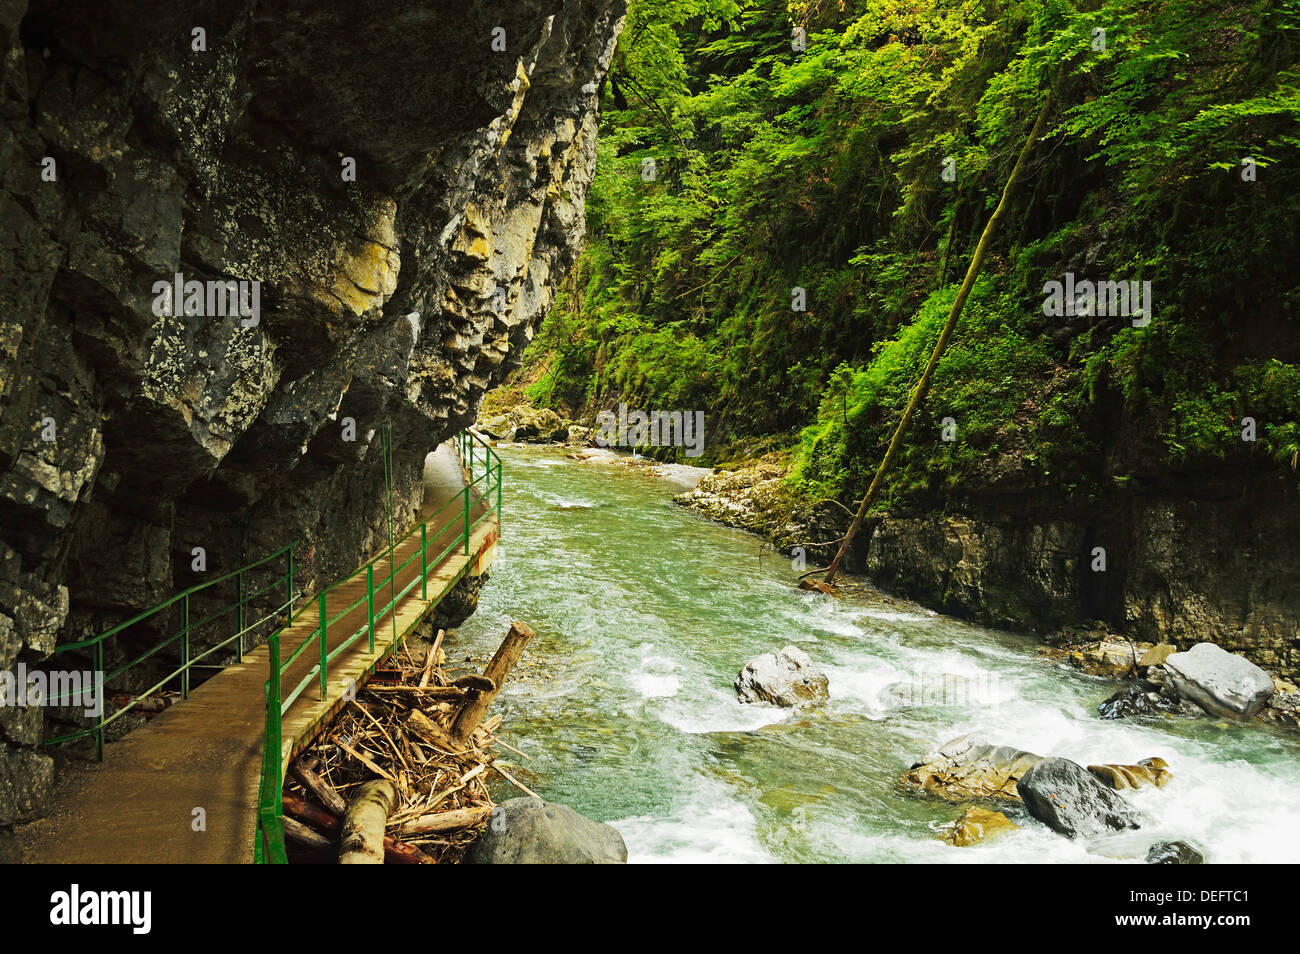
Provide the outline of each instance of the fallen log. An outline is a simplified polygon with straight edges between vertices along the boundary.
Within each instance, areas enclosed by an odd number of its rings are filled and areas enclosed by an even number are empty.
[[[452,754],[457,754],[463,751],[464,747],[456,742],[444,729],[419,710],[412,710],[409,714],[405,724],[407,729],[423,740]]]
[[[323,779],[308,766],[304,759],[300,758],[291,764],[289,774],[309,792],[333,815],[342,816],[346,810],[346,801]]]
[[[485,806],[473,808],[458,809],[423,815],[403,826],[401,831],[404,836],[433,834],[454,831],[473,826],[480,823],[489,816],[492,808]]]
[[[443,629],[439,629],[433,644],[429,647],[417,687],[423,688],[428,686],[430,680],[437,662],[438,653],[445,634]]]
[[[337,836],[342,824],[341,820],[322,809],[293,794],[286,793],[283,797],[283,808],[286,815],[286,823],[292,818],[330,836]],[[391,836],[384,836],[385,863],[429,864],[435,861],[415,846],[404,844]]]
[[[339,864],[382,864],[384,859],[383,842],[387,819],[397,801],[397,790],[392,782],[385,780],[372,780],[362,784],[348,806],[343,818],[339,859]]]
[[[468,699],[457,715],[450,731],[451,738],[463,744],[470,739],[513,668],[521,656],[528,641],[536,634],[529,626],[519,621],[515,621],[483,674],[493,685],[494,689],[479,691],[471,690]]]
[[[422,687],[410,685],[367,685],[365,692],[395,693],[414,693],[431,700],[439,700],[456,701],[464,699],[469,692],[462,688],[451,686],[446,687],[438,686],[430,686]]]
[[[292,817],[285,816],[282,821],[286,838],[294,841],[308,848],[333,850],[334,846],[330,840],[316,831]]]

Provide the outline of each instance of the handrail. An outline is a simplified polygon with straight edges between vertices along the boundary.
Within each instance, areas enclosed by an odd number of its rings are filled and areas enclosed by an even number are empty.
[[[97,760],[104,760],[105,729],[141,702],[179,676],[183,698],[188,698],[190,686],[190,670],[213,652],[239,640],[238,659],[244,656],[243,639],[245,634],[291,608],[294,601],[292,589],[294,541],[267,556],[215,578],[192,586],[94,637],[57,646],[51,653],[51,657],[76,650],[91,648],[93,673],[102,675],[101,691],[110,682],[177,641],[181,640],[181,665],[148,689],[136,694],[132,700],[106,718],[101,699],[100,712],[91,726],[44,740],[46,745],[58,744],[94,735]],[[104,672],[104,641],[179,603],[181,607],[182,628],[108,674]],[[190,648],[190,633],[232,610],[237,610],[238,629],[236,633],[192,658]],[[236,598],[234,602],[198,621],[190,621],[190,597],[233,578],[236,580]],[[254,623],[244,625],[248,602],[277,588],[281,583],[287,584],[288,600]],[[243,576],[281,557],[286,556],[286,570],[267,586],[251,594],[243,592]],[[60,694],[58,701],[50,700],[53,705],[66,704],[71,701]]]
[[[385,578],[376,579],[375,568],[384,554],[373,557],[344,578],[327,587],[300,608],[287,623],[268,638],[269,678],[264,685],[266,706],[262,767],[258,799],[258,832],[254,850],[255,862],[286,863],[281,793],[285,772],[283,761],[283,720],[292,705],[312,683],[318,681],[321,701],[327,700],[329,664],[364,636],[368,636],[370,653],[374,652],[376,627],[389,611],[395,614],[401,601],[419,584],[421,599],[428,601],[428,576],[463,544],[466,556],[470,554],[472,531],[495,512],[499,527],[502,495],[501,459],[477,432],[463,431],[454,438],[454,448],[469,478],[460,492],[422,520],[398,541],[384,548],[392,557],[392,565]],[[314,611],[318,623],[285,660],[281,653],[281,634],[307,611]],[[363,575],[366,582],[365,594],[331,617],[328,606],[328,594]],[[313,645],[319,650],[319,660],[286,696],[283,683],[291,668]],[[366,605],[366,621],[331,650],[329,644],[330,628]],[[458,535],[434,560],[429,561],[429,546],[455,527]],[[419,573],[398,590],[398,576],[419,557]],[[395,552],[419,534],[419,546],[398,565]],[[434,521],[457,502],[460,510],[434,529]],[[385,588],[392,594],[385,605],[376,607],[376,596],[383,597]],[[471,522],[471,510],[483,504],[485,511]]]

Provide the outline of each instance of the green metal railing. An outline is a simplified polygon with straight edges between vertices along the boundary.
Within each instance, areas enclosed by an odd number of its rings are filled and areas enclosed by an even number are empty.
[[[296,543],[291,543],[269,555],[216,578],[191,587],[95,637],[59,646],[52,651],[52,656],[87,649],[91,651],[93,674],[103,674],[102,685],[106,691],[112,681],[169,647],[179,643],[180,665],[147,689],[137,693],[131,701],[110,715],[106,715],[105,699],[99,700],[101,711],[91,726],[48,739],[44,744],[51,745],[91,736],[95,739],[97,759],[104,760],[105,729],[151,695],[177,679],[182,697],[189,698],[191,670],[198,668],[223,668],[201,662],[214,653],[236,642],[238,659],[243,659],[245,636],[264,624],[290,612],[293,604],[293,551]],[[105,641],[133,627],[151,620],[179,604],[181,621],[179,630],[111,672],[105,672]],[[234,611],[236,633],[196,655],[192,655],[191,638],[195,631]],[[235,581],[235,600],[198,620],[191,620],[191,599],[232,579]],[[250,625],[247,620],[249,604],[284,586],[287,600]],[[285,570],[268,584],[253,591],[246,591],[245,583],[248,578],[271,566],[283,557]],[[74,701],[61,694],[58,700],[48,700],[51,705],[71,705]]]
[[[469,479],[462,491],[419,523],[401,541],[389,541],[387,576],[375,579],[375,566],[383,557],[377,557],[318,594],[309,604],[301,607],[289,625],[310,611],[318,625],[284,657],[281,645],[282,628],[269,637],[269,678],[265,686],[266,712],[262,769],[258,802],[258,837],[255,846],[255,862],[286,862],[280,792],[284,779],[282,723],[290,708],[312,684],[317,684],[320,700],[327,700],[329,665],[364,636],[373,655],[377,622],[391,612],[396,641],[396,608],[419,585],[421,599],[428,600],[428,575],[460,548],[470,556],[473,531],[496,513],[499,528],[502,488],[500,459],[479,435],[464,431],[455,438],[455,448]],[[364,577],[365,592],[334,613],[329,612],[329,594]],[[283,688],[290,669],[305,653],[315,650],[315,664],[286,694]],[[344,621],[364,605],[366,618],[331,649],[330,639]],[[401,563],[396,563],[396,551],[418,536],[419,544]],[[402,586],[398,576],[419,560],[419,571]],[[454,529],[457,534],[434,556],[430,548]]]

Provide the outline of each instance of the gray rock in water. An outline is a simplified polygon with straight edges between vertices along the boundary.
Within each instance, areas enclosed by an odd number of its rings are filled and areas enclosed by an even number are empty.
[[[1140,827],[1140,815],[1132,806],[1079,765],[1064,758],[1047,758],[1037,763],[1020,778],[1017,789],[1030,814],[1059,833],[1072,837]]]
[[[1240,719],[1251,719],[1265,707],[1275,690],[1272,678],[1262,669],[1241,656],[1229,653],[1213,643],[1204,642],[1197,644],[1187,651],[1170,655],[1165,663],[1169,691],[1179,698],[1193,702],[1212,715]]]
[[[524,797],[506,800],[495,809],[488,827],[471,847],[463,862],[471,864],[624,864],[627,859],[626,845],[618,831],[608,825],[588,819],[567,806],[545,802],[540,799]]]
[[[993,745],[982,739],[966,735],[953,740],[926,755],[901,778],[904,789],[955,801],[980,798],[1014,801],[1018,799],[1017,782],[1042,757],[1013,747]]]
[[[792,645],[774,653],[769,653],[751,660],[738,675],[734,683],[739,700],[743,703],[766,701],[786,708],[828,701],[828,678],[801,649]]]
[[[1155,842],[1150,848],[1146,856],[1146,862],[1153,864],[1203,864],[1205,860],[1203,855],[1196,849],[1184,841]]]
[[[1115,693],[1098,706],[1098,712],[1102,719],[1113,719],[1160,714],[1179,715],[1201,715],[1200,708],[1191,703],[1176,699],[1167,698],[1139,683],[1135,683]]]

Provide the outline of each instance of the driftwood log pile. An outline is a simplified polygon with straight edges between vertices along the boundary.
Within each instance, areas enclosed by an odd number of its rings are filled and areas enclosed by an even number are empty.
[[[328,731],[291,763],[282,798],[286,837],[291,861],[307,863],[444,863],[457,862],[489,819],[494,804],[485,781],[494,773],[530,796],[535,794],[509,772],[499,749],[528,757],[499,738],[500,716],[484,717],[534,632],[527,625],[515,621],[484,673],[455,676],[445,670],[442,630],[420,658],[407,647],[394,656],[340,712]]]

